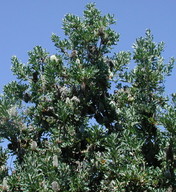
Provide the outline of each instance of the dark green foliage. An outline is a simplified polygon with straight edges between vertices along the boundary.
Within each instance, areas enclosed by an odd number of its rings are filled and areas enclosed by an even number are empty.
[[[146,35],[136,40],[133,53],[123,51],[113,54],[112,50],[119,40],[119,34],[109,27],[116,22],[110,14],[102,16],[100,11],[96,9],[94,4],[88,4],[84,12],[83,18],[70,14],[66,15],[63,21],[63,29],[65,33],[65,40],[53,34],[52,39],[57,49],[56,55],[50,55],[43,47],[37,46],[28,53],[29,57],[27,64],[20,63],[16,56],[12,58],[12,70],[17,79],[4,87],[4,92],[0,100],[0,137],[9,141],[8,151],[17,157],[12,173],[7,174],[6,163],[6,152],[1,151],[0,162],[1,179],[3,191],[40,191],[103,192],[115,191],[113,192],[175,191],[176,145],[175,141],[176,123],[176,98],[174,93],[171,102],[164,95],[164,85],[165,77],[171,74],[174,63],[173,57],[168,64],[164,64],[164,60],[162,57],[163,43],[154,43],[150,30],[146,30]],[[126,67],[131,62],[136,63],[135,68],[130,71]]]

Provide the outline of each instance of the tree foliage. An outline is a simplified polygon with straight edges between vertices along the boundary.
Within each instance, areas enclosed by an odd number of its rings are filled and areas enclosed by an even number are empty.
[[[119,40],[119,35],[111,27],[115,22],[114,17],[109,14],[103,16],[94,4],[87,4],[83,17],[79,17],[71,14],[66,15],[63,21],[64,39],[53,33],[52,40],[57,50],[56,54],[50,55],[46,50],[39,46],[34,47],[32,51],[28,52],[29,58],[25,65],[16,57],[12,57],[12,71],[17,80],[11,82],[4,87],[3,94],[0,99],[0,138],[8,140],[8,148],[0,151],[0,179],[2,183],[1,187],[2,191],[43,191],[100,192],[107,192],[112,191],[116,192],[145,191],[175,191],[176,145],[176,95],[172,93],[172,102],[165,95],[164,84],[165,78],[171,74],[174,63],[173,57],[166,65],[162,56],[164,46],[162,42],[158,44],[153,41],[153,37],[150,30],[146,31],[145,37],[138,38],[134,44],[132,53],[125,51],[114,53],[112,49],[116,46]],[[10,153],[17,157],[11,173],[8,169],[7,158]],[[130,63],[135,63],[135,67],[131,70],[127,69]]]

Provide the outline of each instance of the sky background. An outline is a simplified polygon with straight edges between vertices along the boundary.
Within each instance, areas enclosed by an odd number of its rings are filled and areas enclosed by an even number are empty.
[[[0,65],[0,93],[2,93],[3,86],[9,82],[15,79],[10,69],[11,67],[11,56],[16,55],[23,63],[27,62],[28,57],[27,52],[33,49],[36,45],[40,45],[52,54],[57,52],[50,38],[52,33],[55,33],[63,38],[62,24],[62,20],[67,13],[72,13],[81,16],[86,4],[93,1],[87,0],[32,0],[28,1],[16,0],[7,0],[5,1],[0,1]],[[173,56],[176,57],[176,1],[174,0],[98,0],[94,0],[97,6],[97,8],[101,10],[103,14],[109,13],[114,14],[118,24],[114,26],[115,30],[120,33],[120,41],[117,47],[114,51],[117,52],[121,50],[132,50],[131,48],[136,38],[145,35],[145,29],[151,29],[154,36],[154,41],[158,42],[163,41],[165,42],[165,50],[163,54],[166,63],[168,62],[169,58]],[[172,76],[166,79],[166,90],[168,94],[176,91],[175,80],[176,82],[176,69],[174,69]]]
[[[72,13],[81,16],[86,4],[93,1],[87,0],[32,0],[28,1],[18,0],[7,0],[3,1],[1,0],[0,3],[0,76],[0,92],[2,94],[3,86],[9,82],[15,79],[10,69],[11,67],[11,57],[15,55],[23,62],[26,63],[28,59],[27,52],[33,49],[34,46],[40,45],[52,54],[58,53],[57,52],[50,38],[53,32],[62,37],[63,37],[62,24],[62,20],[67,13]],[[120,41],[114,52],[117,52],[123,50],[132,50],[132,46],[136,39],[137,38],[145,35],[146,29],[151,29],[154,36],[154,41],[158,42],[163,41],[165,42],[165,50],[163,54],[166,63],[168,62],[170,57],[176,57],[176,0],[93,0],[96,4],[97,8],[101,10],[103,14],[109,13],[114,14],[118,24],[112,27],[120,34]],[[176,92],[176,69],[174,69],[172,76],[166,79],[166,93],[168,94]]]

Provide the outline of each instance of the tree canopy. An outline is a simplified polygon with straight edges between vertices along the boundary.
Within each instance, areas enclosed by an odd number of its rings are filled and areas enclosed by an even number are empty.
[[[111,14],[104,15],[96,8],[95,4],[88,4],[83,13],[83,18],[68,13],[63,20],[63,30],[66,38],[61,38],[54,33],[51,38],[56,48],[56,53],[52,55],[40,46],[36,46],[28,54],[29,58],[26,64],[22,63],[17,57],[12,57],[12,71],[17,79],[4,86],[3,93],[0,98],[0,135],[1,141],[8,140],[7,149],[0,149],[0,186],[2,191],[23,192],[27,191],[32,192],[36,191],[45,192],[53,191],[72,192],[132,192],[154,191],[159,192],[176,191],[176,134],[176,96],[174,92],[169,98],[165,92],[165,78],[171,74],[174,64],[174,57],[166,64],[162,55],[164,48],[164,43],[155,43],[151,31],[147,29],[144,37],[137,38],[133,46],[133,52],[125,51],[114,53],[113,48],[118,46],[119,36],[110,26],[115,24],[114,18]],[[8,168],[7,160],[9,154],[16,156],[13,169]],[[133,69],[127,68],[131,63],[135,64]]]

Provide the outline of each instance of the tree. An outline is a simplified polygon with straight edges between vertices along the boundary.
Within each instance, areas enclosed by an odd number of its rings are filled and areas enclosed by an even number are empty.
[[[12,57],[12,71],[17,79],[5,86],[0,101],[0,137],[9,141],[8,147],[5,151],[1,150],[0,164],[2,191],[59,191],[84,192],[113,191],[117,192],[124,191],[176,191],[175,171],[176,163],[175,159],[176,145],[175,141],[176,123],[176,95],[172,94],[172,102],[164,94],[164,85],[165,77],[171,74],[174,63],[173,57],[166,65],[162,56],[164,43],[154,43],[151,31],[147,29],[145,37],[138,38],[133,47],[133,53],[124,51],[112,54],[112,49],[119,40],[119,34],[109,27],[116,22],[110,14],[103,16],[94,4],[87,4],[83,18],[68,13],[63,21],[63,29],[65,33],[65,40],[54,34],[52,38],[57,50],[56,54],[50,55],[43,47],[37,46],[28,53],[29,57],[27,65],[20,62],[17,57]],[[7,168],[7,158],[9,153],[17,157],[11,174]],[[131,61],[137,65],[130,71],[127,67]]]

